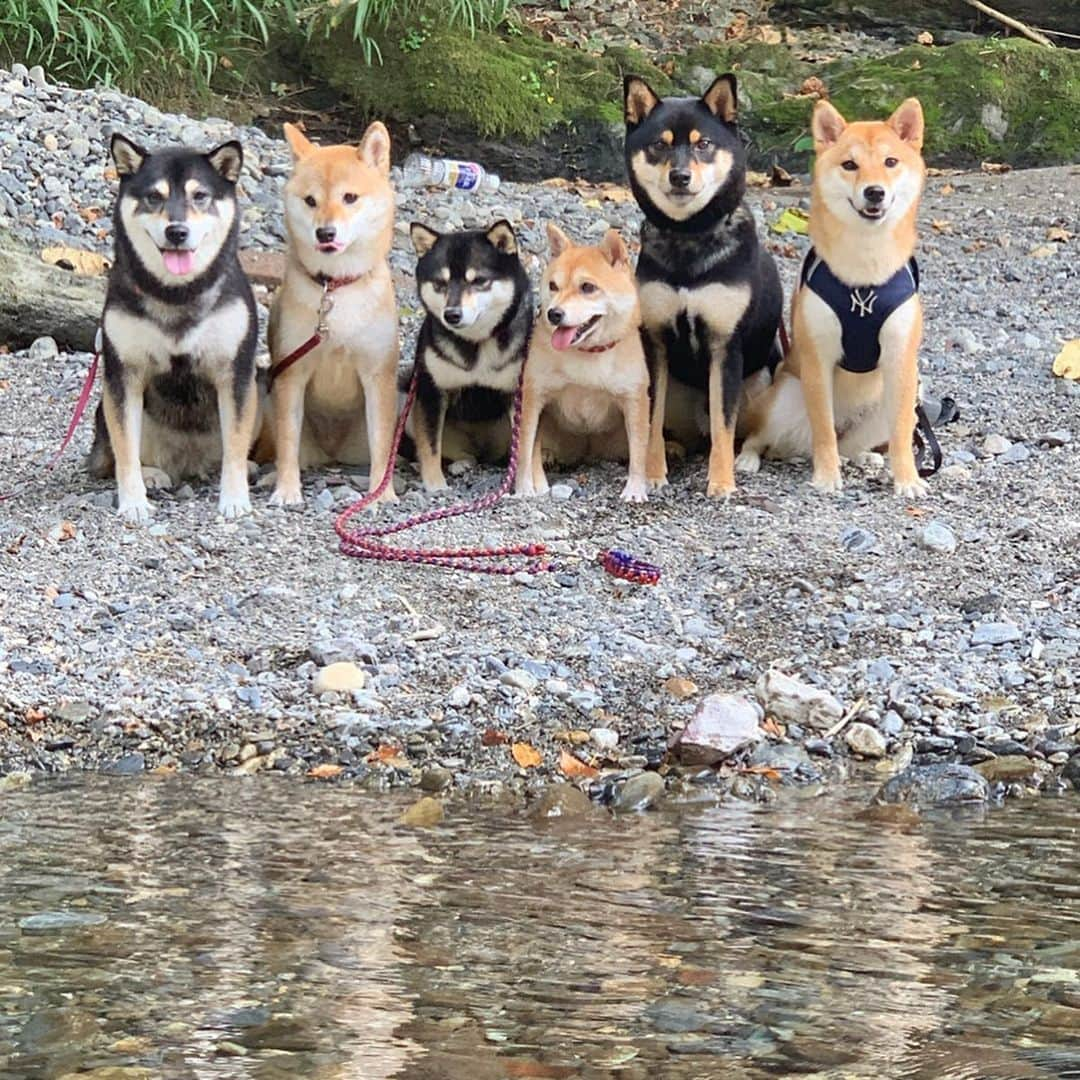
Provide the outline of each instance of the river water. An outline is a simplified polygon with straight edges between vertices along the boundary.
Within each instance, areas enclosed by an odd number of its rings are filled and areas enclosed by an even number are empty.
[[[865,793],[785,800],[766,809],[742,803],[616,818],[605,813],[538,824],[515,807],[449,809],[445,824],[421,831],[401,826],[402,804],[341,787],[259,778],[237,780],[77,778],[0,792],[0,1076],[5,1080],[154,1080],[161,1078],[492,1080],[511,1078],[730,1080],[791,1076],[949,1080],[1080,1077],[1080,801],[1073,797],[1013,803],[991,811],[917,818],[903,810],[867,814]]]

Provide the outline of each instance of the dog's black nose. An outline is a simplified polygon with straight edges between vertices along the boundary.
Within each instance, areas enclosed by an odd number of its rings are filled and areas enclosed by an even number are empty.
[[[556,326],[560,325],[563,321],[565,314],[563,310],[559,308],[550,308],[547,313],[547,319],[551,324]]]
[[[672,188],[679,189],[685,189],[689,187],[692,178],[691,173],[687,170],[673,170],[669,173],[669,177]]]
[[[168,242],[176,247],[185,244],[189,237],[189,229],[185,224],[171,223],[165,227],[165,236]]]
[[[874,205],[879,204],[884,200],[886,192],[883,187],[876,185],[871,185],[864,188],[863,196],[866,202]]]
[[[332,226],[317,227],[315,232],[318,243],[329,243],[335,240],[336,234],[336,228]]]
[[[460,307],[452,306],[444,309],[444,319],[447,324],[455,326],[460,324],[462,320],[462,310]]]

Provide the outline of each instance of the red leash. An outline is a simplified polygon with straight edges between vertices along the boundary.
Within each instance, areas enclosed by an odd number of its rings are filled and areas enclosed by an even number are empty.
[[[549,559],[538,558],[547,554],[544,544],[535,543],[489,548],[395,548],[383,542],[382,538],[432,522],[484,511],[496,505],[510,490],[515,480],[519,458],[524,369],[523,363],[514,398],[508,466],[501,484],[495,491],[472,501],[447,508],[428,511],[394,524],[348,527],[349,519],[379,498],[391,481],[397,452],[408,416],[416,397],[419,374],[415,368],[404,405],[395,430],[386,471],[377,487],[344,510],[336,519],[335,530],[340,539],[340,549],[343,554],[357,558],[427,565],[476,573],[511,575],[521,571],[528,573],[551,572],[564,568]],[[660,578],[659,568],[615,550],[600,553],[597,558],[608,574],[639,584],[657,584]],[[521,564],[501,562],[512,557],[526,557],[532,561]]]
[[[87,408],[96,378],[102,351],[102,331],[99,326],[95,339],[93,360],[84,381],[71,419],[60,445],[45,466],[46,471],[51,471],[56,465],[73,439],[76,430]],[[29,485],[29,480],[20,487],[0,494],[0,502],[8,501],[23,493]]]

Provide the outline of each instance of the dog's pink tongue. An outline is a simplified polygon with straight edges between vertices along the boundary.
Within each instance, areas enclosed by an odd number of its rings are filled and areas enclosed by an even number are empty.
[[[190,273],[194,266],[194,252],[189,250],[163,250],[162,254],[166,267],[171,274],[182,276]]]
[[[571,347],[574,337],[578,328],[574,326],[569,327],[561,326],[552,331],[552,345],[557,350],[564,350]]]

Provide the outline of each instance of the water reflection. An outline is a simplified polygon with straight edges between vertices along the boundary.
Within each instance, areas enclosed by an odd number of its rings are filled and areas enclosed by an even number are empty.
[[[440,828],[416,833],[397,824],[401,806],[344,789],[260,779],[236,782],[79,779],[0,795],[0,1079],[51,1080],[71,1074],[103,1080],[167,1077],[350,1080],[501,1080],[518,1077],[702,1080],[801,1076],[921,1080],[1080,1076],[1080,878],[1075,799],[1015,804],[983,818],[912,820],[859,814],[862,801],[822,800],[765,811],[734,802],[712,810],[611,819],[604,815],[537,826],[516,812],[452,811]]]

